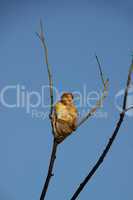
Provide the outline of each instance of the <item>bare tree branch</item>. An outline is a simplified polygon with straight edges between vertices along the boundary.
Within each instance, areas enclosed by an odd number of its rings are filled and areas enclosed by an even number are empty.
[[[95,54],[96,59],[98,64],[100,75],[103,85],[105,85],[104,77],[103,74],[101,65],[97,55]]]
[[[53,107],[54,100],[53,95],[53,82],[51,68],[48,61],[48,51],[46,43],[44,34],[43,29],[43,25],[41,19],[40,21],[40,34],[38,33],[36,33],[37,35],[40,40],[43,47],[44,48],[45,60],[47,67],[48,76],[49,80],[50,94],[50,102],[51,100],[50,109],[50,115],[52,115]]]
[[[126,110],[127,99],[128,95],[128,91],[130,86],[131,80],[131,76],[133,72],[133,63],[132,63],[130,68],[129,70],[127,82],[124,95],[123,106],[123,110],[120,114],[120,115],[119,119],[117,123],[114,131],[105,148],[101,155],[94,166],[89,173],[85,178],[81,184],[79,186],[73,195],[71,199],[71,200],[75,200],[83,190],[86,185],[91,179],[92,177],[96,172],[100,166],[103,162],[113,143],[117,135],[123,121],[125,116]]]
[[[130,107],[125,110],[127,112],[133,109],[133,106]]]
[[[95,106],[87,113],[80,119],[79,120],[77,124],[77,128],[83,124],[86,120],[92,116],[93,116],[93,115],[97,110],[97,109],[101,108],[101,104],[102,105],[105,98],[107,97],[108,93],[109,80],[107,79],[105,82],[103,75],[102,69],[98,58],[97,55],[95,55],[98,65],[100,73],[100,75],[104,88],[103,87],[103,92],[99,100],[97,101]]]
[[[50,180],[53,175],[52,171],[53,171],[54,164],[56,157],[57,147],[58,145],[55,139],[54,139],[53,143],[52,152],[50,160],[49,168],[48,169],[48,173],[46,178],[45,183],[43,187],[42,194],[41,192],[40,200],[44,200],[47,192],[50,181]]]
[[[51,178],[53,175],[53,170],[54,164],[56,157],[56,155],[58,144],[55,139],[54,135],[54,130],[52,120],[53,105],[54,101],[53,94],[53,84],[51,68],[48,61],[48,51],[45,40],[43,29],[42,21],[40,19],[40,34],[38,33],[36,33],[40,40],[43,48],[44,50],[45,59],[47,67],[48,76],[49,80],[50,97],[50,113],[49,115],[51,123],[52,131],[54,139],[53,140],[52,154],[51,154],[49,166],[47,175],[42,191],[40,198],[40,200],[44,200],[46,195]]]

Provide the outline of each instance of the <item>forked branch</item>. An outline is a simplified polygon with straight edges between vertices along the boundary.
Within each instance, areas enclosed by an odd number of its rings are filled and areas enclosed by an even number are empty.
[[[104,100],[107,96],[108,95],[109,81],[108,79],[104,80],[102,69],[98,58],[96,54],[95,56],[98,64],[101,80],[102,80],[103,87],[103,91],[102,94],[99,99],[96,103],[96,105],[90,110],[80,119],[79,120],[77,124],[77,128],[83,124],[87,119],[94,115],[95,112],[100,108],[101,108],[102,103],[103,105]]]
[[[39,38],[41,42],[42,46],[44,50],[44,54],[45,60],[47,67],[48,76],[49,80],[50,96],[50,112],[49,116],[50,116],[52,130],[53,136],[54,137],[53,140],[52,154],[51,155],[50,162],[47,175],[42,191],[40,198],[40,200],[44,200],[47,192],[48,191],[48,187],[52,176],[53,176],[53,169],[56,157],[56,154],[58,145],[55,139],[54,135],[54,130],[52,121],[53,105],[54,101],[53,96],[53,82],[52,77],[51,68],[49,64],[48,57],[48,50],[46,44],[45,37],[44,35],[42,22],[40,20],[40,33],[37,33],[37,35]],[[103,101],[107,95],[108,87],[108,80],[104,81],[103,75],[100,63],[97,56],[96,57],[98,63],[100,74],[102,81],[104,87],[102,96],[100,98],[97,102],[95,107],[90,110],[79,122],[77,126],[77,128],[82,124],[91,116],[95,113],[98,108],[100,108]]]
[[[126,106],[127,102],[129,88],[131,83],[131,76],[133,72],[133,63],[132,63],[130,68],[129,71],[128,75],[127,82],[124,95],[123,104],[123,110],[120,114],[120,116],[115,128],[115,129],[106,146],[103,152],[102,153],[94,166],[90,171],[81,184],[80,184],[75,192],[72,197],[71,200],[75,200],[83,190],[86,185],[91,179],[92,177],[96,172],[104,160],[112,145],[117,135],[123,121],[125,116],[125,114],[127,110]]]

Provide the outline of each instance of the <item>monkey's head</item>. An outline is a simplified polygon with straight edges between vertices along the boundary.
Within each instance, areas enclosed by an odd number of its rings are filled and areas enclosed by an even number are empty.
[[[61,102],[66,105],[71,105],[73,102],[73,98],[74,98],[72,93],[68,93],[67,92],[63,93],[63,95],[61,97]]]

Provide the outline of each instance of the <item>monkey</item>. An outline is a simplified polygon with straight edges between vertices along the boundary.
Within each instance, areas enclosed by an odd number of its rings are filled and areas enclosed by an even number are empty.
[[[72,93],[65,92],[61,97],[61,98],[54,106],[52,116],[52,121],[54,132],[55,135],[54,135],[57,142],[58,143],[60,143],[68,136],[74,131],[76,130],[76,128],[78,117],[78,111],[74,103],[73,102],[74,97]]]

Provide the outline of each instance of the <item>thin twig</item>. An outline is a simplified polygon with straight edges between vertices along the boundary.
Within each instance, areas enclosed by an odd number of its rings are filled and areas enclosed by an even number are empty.
[[[56,141],[54,136],[55,134],[54,135],[54,130],[52,120],[53,106],[54,102],[53,93],[53,85],[52,74],[50,66],[48,60],[48,50],[47,48],[45,39],[43,29],[42,21],[40,19],[40,30],[41,28],[40,34],[38,33],[36,33],[40,40],[44,50],[45,59],[47,67],[48,76],[49,80],[50,97],[50,113],[49,115],[51,123],[52,131],[54,139],[53,142],[52,153],[50,158],[50,162],[47,175],[42,191],[41,195],[40,200],[44,200],[44,199],[46,195],[51,178],[53,175],[53,169],[56,157],[56,154],[58,145]]]
[[[53,105],[54,101],[53,96],[53,82],[51,68],[48,61],[48,51],[45,39],[43,28],[42,22],[40,19],[40,34],[38,33],[36,33],[41,42],[44,49],[45,59],[45,60],[47,67],[48,76],[49,80],[50,94],[50,102],[51,100],[50,105],[50,115],[52,115],[53,109]]]
[[[72,200],[78,199],[77,198],[82,191],[86,185],[91,179],[92,177],[96,172],[104,160],[112,145],[117,135],[123,121],[125,116],[126,110],[126,106],[127,102],[128,92],[130,85],[131,81],[131,77],[133,70],[133,66],[132,64],[129,70],[127,82],[125,91],[124,95],[123,106],[123,110],[120,114],[120,115],[119,119],[117,123],[114,131],[105,148],[98,160],[87,176],[85,178],[81,184],[79,186],[73,195],[71,199]]]
[[[96,59],[98,64],[100,74],[103,85],[105,84],[104,78],[101,66],[98,56],[95,54]]]
[[[89,111],[80,119],[79,120],[77,124],[77,125],[76,129],[77,128],[83,124],[88,118],[94,115],[94,114],[97,110],[97,109],[101,108],[101,106],[105,98],[107,97],[108,93],[109,80],[107,79],[105,82],[103,75],[102,69],[98,58],[97,55],[95,55],[98,65],[100,73],[100,75],[102,82],[103,86],[104,86],[102,95],[101,96],[99,100],[97,101],[95,106]]]
[[[108,92],[108,82],[109,84],[108,79],[105,83],[104,88],[102,95],[98,101],[97,101],[95,106],[84,116],[80,119],[77,125],[77,128],[83,124],[88,118],[94,115],[94,114],[97,110],[97,109],[101,108],[101,106],[104,100],[107,96]]]
[[[133,106],[132,106],[128,108],[127,107],[125,111],[127,112],[133,109]]]

